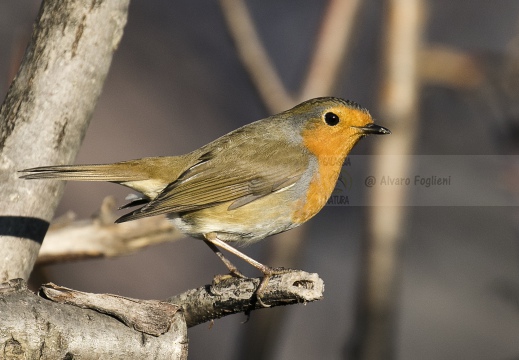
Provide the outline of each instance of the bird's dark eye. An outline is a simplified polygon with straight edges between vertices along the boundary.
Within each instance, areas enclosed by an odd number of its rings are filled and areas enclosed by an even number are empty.
[[[338,116],[335,114],[331,112],[329,112],[325,114],[325,120],[326,124],[331,125],[329,126],[334,126],[338,124],[340,120]]]

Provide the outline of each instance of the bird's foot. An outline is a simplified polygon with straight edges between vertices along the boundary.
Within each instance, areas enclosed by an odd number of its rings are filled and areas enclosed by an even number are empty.
[[[262,296],[266,288],[271,277],[277,275],[285,274],[294,270],[286,268],[280,267],[276,268],[266,267],[265,268],[261,269],[264,275],[259,284],[255,292],[256,302],[262,307],[267,308],[272,306],[263,302]]]

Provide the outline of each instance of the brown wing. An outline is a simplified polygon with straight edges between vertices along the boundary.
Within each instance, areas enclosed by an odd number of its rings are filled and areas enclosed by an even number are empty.
[[[116,222],[122,222],[162,214],[193,211],[232,201],[228,210],[235,209],[278,190],[293,184],[300,178],[308,166],[309,155],[302,146],[287,146],[280,148],[279,142],[262,139],[256,142],[247,135],[240,140],[236,139],[201,155],[202,161],[196,164],[183,173],[176,181],[170,184],[153,200],[145,206],[120,218]],[[252,148],[251,144],[258,145]]]

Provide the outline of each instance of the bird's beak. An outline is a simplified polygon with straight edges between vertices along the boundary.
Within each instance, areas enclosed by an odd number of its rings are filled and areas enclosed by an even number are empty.
[[[384,127],[372,123],[367,125],[358,127],[356,126],[357,129],[361,130],[364,135],[376,134],[379,135],[391,134],[390,130]]]

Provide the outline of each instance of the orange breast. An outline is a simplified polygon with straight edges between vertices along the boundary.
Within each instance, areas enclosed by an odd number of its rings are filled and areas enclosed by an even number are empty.
[[[316,156],[318,163],[318,171],[316,171],[311,180],[305,197],[298,202],[293,216],[293,222],[298,223],[303,223],[319,212],[326,203],[335,187],[342,165],[347,154],[354,144],[353,137],[345,136],[339,133],[342,129],[333,129],[317,126],[305,130],[302,135],[305,146]]]
[[[297,202],[295,211],[292,217],[292,221],[299,224],[304,223],[319,212],[326,203],[334,188],[340,172],[340,166],[335,167],[319,164],[319,171],[315,173],[310,183],[305,197]]]

